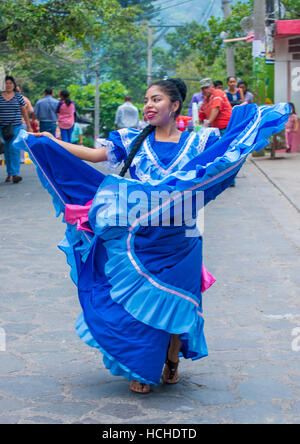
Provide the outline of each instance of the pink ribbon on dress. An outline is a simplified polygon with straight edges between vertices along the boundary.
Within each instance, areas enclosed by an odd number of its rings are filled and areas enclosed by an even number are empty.
[[[201,292],[203,293],[209,288],[213,285],[216,280],[213,275],[209,273],[203,264],[202,263],[201,278]]]
[[[84,206],[78,205],[66,204],[65,207],[65,221],[73,225],[77,222],[77,230],[86,231],[93,233],[93,230],[87,226],[88,218],[88,214],[93,200],[89,200]]]

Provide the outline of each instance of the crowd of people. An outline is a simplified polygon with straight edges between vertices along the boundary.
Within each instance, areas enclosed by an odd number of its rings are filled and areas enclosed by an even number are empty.
[[[83,134],[81,126],[78,122],[75,104],[67,90],[59,91],[59,100],[53,97],[53,92],[52,88],[46,88],[43,97],[37,101],[33,108],[29,99],[23,95],[21,87],[17,85],[15,79],[11,76],[6,76],[4,89],[0,95],[0,154],[4,153],[7,175],[5,182],[19,183],[22,179],[20,175],[20,164],[24,162],[24,152],[16,150],[12,142],[22,128],[31,132],[48,132],[66,142],[83,145]],[[227,79],[227,85],[225,89],[222,81],[218,80],[214,81],[210,78],[201,79],[199,86],[201,90],[193,95],[188,108],[188,115],[190,119],[194,116],[195,109],[200,123],[205,127],[218,128],[222,136],[225,132],[231,117],[233,106],[253,103],[253,94],[249,90],[246,82],[230,75]],[[151,122],[144,114],[140,120],[139,109],[133,105],[131,95],[125,95],[124,103],[117,108],[115,118],[115,130],[125,128],[134,128],[141,131]],[[286,143],[286,152],[290,152],[293,144],[293,139],[299,128],[299,121],[293,104],[291,104],[292,112],[285,129]],[[183,132],[187,126],[181,121],[179,116],[179,128]],[[193,124],[188,128],[193,130]]]
[[[243,80],[239,80],[234,76],[227,76],[227,88],[225,89],[221,80],[214,81],[210,78],[202,79],[200,83],[201,92],[198,92],[193,95],[188,109],[188,116],[193,117],[193,106],[197,106],[197,114],[204,127],[214,127],[220,130],[221,135],[224,133],[231,117],[233,107],[240,105],[253,103],[253,93],[248,89],[247,82]],[[292,111],[289,119],[285,127],[285,136],[286,152],[289,153],[293,145],[293,141],[299,130],[299,120],[293,103],[289,103]]]
[[[246,81],[238,81],[236,77],[230,75],[227,79],[227,88],[223,90],[223,82],[219,80],[215,81],[209,78],[203,79],[200,82],[200,86],[201,92],[198,92],[193,95],[188,109],[188,115],[192,118],[194,103],[197,107],[199,115],[199,119],[205,127],[209,126],[218,128],[222,136],[227,126],[231,116],[233,106],[249,103],[253,103],[253,94],[248,90]]]
[[[7,176],[5,182],[19,183],[22,179],[20,175],[20,166],[24,161],[24,152],[15,148],[13,144],[14,140],[22,129],[32,132],[46,131],[56,136],[63,141],[81,144],[83,143],[83,133],[81,128],[76,119],[76,108],[74,103],[70,98],[69,92],[66,90],[59,91],[59,100],[55,99],[51,88],[46,88],[44,92],[44,97],[37,101],[33,108],[29,99],[22,94],[22,89],[17,84],[13,76],[6,75],[4,89],[0,95],[0,148],[4,155],[7,172]]]

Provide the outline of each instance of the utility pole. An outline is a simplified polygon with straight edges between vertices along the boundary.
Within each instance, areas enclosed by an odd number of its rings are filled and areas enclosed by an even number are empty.
[[[265,31],[266,41],[266,66],[265,85],[266,103],[274,104],[274,78],[275,56],[275,47],[274,43],[275,29],[275,0],[267,0],[266,3],[267,8],[266,9]]]
[[[255,80],[253,92],[254,92],[255,102],[259,104],[265,104],[265,24],[266,4],[266,0],[254,0],[254,11],[253,15],[254,29],[254,40],[252,45],[253,67],[253,72]]]
[[[227,45],[226,46],[226,66],[227,76],[235,76],[235,67],[234,54],[234,50],[233,46]],[[228,0],[222,0],[222,6],[224,18],[227,18],[231,16],[231,12],[230,1]]]
[[[148,28],[148,57],[147,76],[147,85],[150,86],[152,82],[152,45],[153,47],[152,38],[152,27],[149,23]]]
[[[97,62],[95,72],[95,97],[94,116],[94,142],[99,136],[99,111],[100,107],[99,106],[100,102],[99,95],[99,65]]]

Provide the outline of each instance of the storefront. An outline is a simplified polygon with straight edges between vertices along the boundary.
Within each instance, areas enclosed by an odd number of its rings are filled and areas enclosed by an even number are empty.
[[[275,46],[275,62],[274,95],[275,103],[280,102],[292,102],[295,106],[296,112],[300,118],[300,20],[278,20],[276,23]],[[298,151],[300,147],[300,129],[297,135],[298,136],[294,138],[293,151]]]

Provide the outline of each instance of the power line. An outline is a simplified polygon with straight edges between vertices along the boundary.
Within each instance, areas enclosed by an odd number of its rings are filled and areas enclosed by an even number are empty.
[[[152,6],[156,7],[154,6],[158,7],[168,5],[171,3],[175,3],[173,2],[178,0],[166,0],[168,1],[161,0],[161,3],[154,3],[156,4]]]
[[[179,3],[176,3],[172,5],[164,7],[159,9],[159,12],[164,10],[169,9],[176,6],[180,6],[184,4],[189,3],[192,1],[195,1],[193,0],[186,0]]]
[[[203,21],[202,19],[201,24],[205,23],[215,4],[215,0],[211,0],[210,5],[207,11],[207,12],[204,16]]]
[[[158,8],[162,6],[168,6],[173,3],[179,0],[168,0],[166,1],[162,0],[162,2],[158,4],[156,2],[154,6],[158,7]],[[195,0],[190,0],[193,1]],[[172,5],[171,6],[172,8]]]

